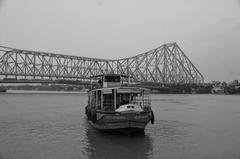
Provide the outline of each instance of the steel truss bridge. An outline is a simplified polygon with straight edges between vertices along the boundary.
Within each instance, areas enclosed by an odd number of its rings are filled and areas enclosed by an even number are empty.
[[[121,74],[130,75],[134,82],[156,83],[167,84],[174,84],[179,83],[184,84],[201,83],[204,81],[204,77],[192,63],[181,49],[176,43],[169,43],[161,46],[150,51],[131,57],[114,60],[110,60],[94,58],[74,56],[65,55],[35,51],[24,50],[0,46],[0,70],[1,82],[19,83],[30,82],[46,82],[53,83],[57,81],[68,82],[66,81],[80,82],[78,83],[89,81],[89,77],[101,74]]]

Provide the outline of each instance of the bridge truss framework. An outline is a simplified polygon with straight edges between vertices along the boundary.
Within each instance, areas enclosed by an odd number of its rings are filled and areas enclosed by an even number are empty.
[[[78,80],[82,81],[90,79],[89,77],[101,74],[123,74],[132,76],[133,82],[148,82],[168,84],[175,83],[201,83],[204,81],[204,77],[192,63],[181,49],[176,43],[169,43],[161,46],[150,51],[132,57],[115,60],[110,60],[93,58],[73,56],[42,52],[23,50],[0,46],[0,74],[5,79],[12,78],[16,79],[47,80]]]

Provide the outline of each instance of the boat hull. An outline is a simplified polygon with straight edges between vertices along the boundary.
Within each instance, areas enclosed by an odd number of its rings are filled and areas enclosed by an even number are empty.
[[[146,126],[153,118],[153,114],[150,110],[149,112],[129,112],[119,113],[113,112],[115,113],[99,112],[95,112],[95,116],[94,118],[92,114],[91,117],[88,117],[89,121],[90,124],[95,128],[102,131],[110,131],[128,133],[143,132]]]
[[[144,127],[137,127],[121,126],[123,125],[116,127],[106,127],[106,126],[104,127],[97,124],[95,124],[91,121],[89,121],[90,125],[99,131],[103,132],[112,133],[130,134],[141,133],[143,133],[145,129],[145,125]]]

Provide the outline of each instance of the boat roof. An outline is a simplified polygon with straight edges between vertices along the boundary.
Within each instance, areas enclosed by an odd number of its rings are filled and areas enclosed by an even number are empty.
[[[150,90],[146,88],[134,87],[108,87],[106,88],[101,88],[90,90],[91,91],[99,91],[97,90],[106,91],[112,91],[112,89],[123,90],[129,90],[126,92],[123,91],[122,93],[127,93],[136,92],[136,90],[141,90],[150,91]]]
[[[96,78],[106,76],[118,76],[126,78],[130,78],[128,77],[132,78],[132,76],[123,74],[101,74],[93,76],[89,77],[91,78]]]

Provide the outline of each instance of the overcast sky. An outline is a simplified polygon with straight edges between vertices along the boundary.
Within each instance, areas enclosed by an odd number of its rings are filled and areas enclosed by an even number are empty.
[[[145,52],[169,42],[177,42],[178,44],[193,63],[205,77],[206,82],[214,80],[229,81],[236,79],[240,80],[240,0],[0,0],[0,45],[23,49],[41,51],[80,56],[111,59],[117,59],[136,55]]]

